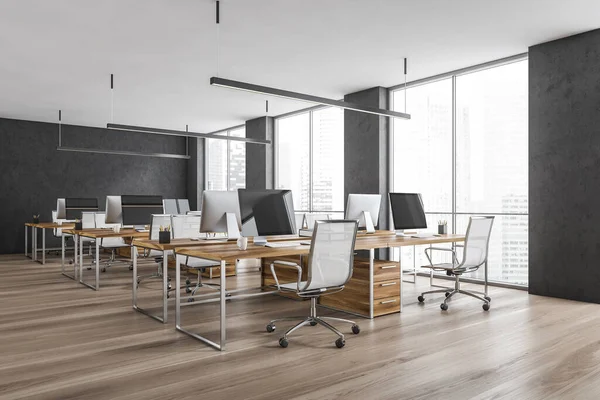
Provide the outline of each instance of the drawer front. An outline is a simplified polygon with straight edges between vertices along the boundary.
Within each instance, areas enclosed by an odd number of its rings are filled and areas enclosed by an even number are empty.
[[[383,281],[374,282],[373,289],[374,299],[378,299],[399,296],[400,292],[400,278],[395,280]]]
[[[398,279],[400,278],[400,267],[399,262],[374,260],[373,276],[374,282],[379,281],[384,281]],[[353,277],[359,279],[369,281],[369,261],[362,259],[356,259],[354,264]]]
[[[393,297],[378,299],[374,300],[374,306],[373,308],[374,312],[374,316],[379,316],[394,313],[400,312],[400,297],[398,296]]]

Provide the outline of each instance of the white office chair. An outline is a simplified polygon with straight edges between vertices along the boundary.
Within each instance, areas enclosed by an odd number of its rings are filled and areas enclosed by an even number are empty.
[[[181,215],[185,215],[190,211],[190,207],[188,199],[177,199],[178,214]]]
[[[219,262],[203,259],[186,257],[185,265],[188,271],[192,270],[196,270],[197,276],[197,282],[195,286],[191,288],[191,282],[189,278],[186,279],[186,293],[191,294],[187,302],[193,302],[197,291],[204,287],[216,290],[219,290],[220,285],[211,283],[203,283],[202,278],[202,274],[206,268],[220,266]],[[197,238],[201,236],[200,231],[200,227],[201,217],[189,214],[187,215],[172,216],[172,226],[173,236],[175,239],[184,238]],[[220,272],[225,274],[225,271]]]
[[[297,329],[309,324],[313,326],[319,324],[329,329],[339,336],[335,343],[338,348],[342,348],[345,344],[345,336],[325,320],[330,320],[352,324],[352,332],[357,335],[360,331],[359,326],[353,321],[329,317],[318,317],[316,310],[317,299],[321,296],[336,293],[344,289],[344,285],[352,278],[354,251],[358,222],[353,220],[334,220],[330,221],[317,221],[314,226],[308,263],[307,280],[302,282],[302,267],[295,263],[284,261],[274,261],[271,265],[271,271],[279,291],[295,292],[300,297],[310,298],[311,304],[309,317],[289,317],[271,320],[267,326],[267,332],[273,332],[277,321],[295,320],[304,318],[301,322],[289,329],[279,340],[280,347],[288,347],[288,336]],[[295,268],[298,273],[298,279],[296,283],[280,284],[275,271],[275,266],[280,267]]]
[[[73,235],[69,234],[63,233],[63,230],[59,228],[55,228],[54,230],[53,228],[53,236],[60,239],[64,236],[66,242],[73,238]],[[59,222],[63,223],[67,220],[61,219],[62,220],[57,219],[57,210],[52,210],[52,221],[53,223],[57,223]],[[57,253],[56,254],[60,255],[61,251],[59,250],[55,252]],[[72,264],[73,260],[71,260]]]
[[[145,276],[137,275],[137,284],[139,285],[143,279],[162,278],[163,274],[162,267],[163,257],[170,257],[174,252],[170,250],[164,252],[157,250],[153,250],[151,249],[144,254],[144,257],[149,258],[153,258],[157,264],[157,273]],[[160,227],[167,227],[171,228],[172,224],[171,219],[172,216],[168,214],[153,214],[152,216],[148,239],[158,241],[159,238]],[[173,238],[172,229],[171,230],[171,238]],[[170,282],[168,287],[170,290]]]
[[[459,293],[467,295],[483,301],[483,310],[488,311],[490,307],[491,298],[485,293],[476,291],[460,289],[460,276],[464,274],[476,271],[483,265],[487,263],[489,244],[494,217],[492,216],[484,216],[482,217],[471,217],[469,223],[466,234],[462,263],[458,261],[455,250],[447,248],[443,248],[431,247],[424,250],[430,264],[422,267],[426,268],[430,268],[436,271],[444,271],[450,276],[455,276],[455,284],[454,288],[447,288],[423,292],[418,298],[419,303],[424,303],[426,294],[437,293],[445,293],[446,297],[440,307],[444,312],[449,308],[447,303],[454,295]],[[448,251],[452,252],[453,258],[453,263],[447,263],[433,264],[430,252],[434,250],[439,251]]]
[[[112,267],[114,263],[119,262],[129,264],[130,271],[133,267],[129,260],[116,260],[116,251],[118,248],[129,247],[130,245],[126,243],[123,238],[117,237],[115,238],[101,238],[100,240],[99,247],[105,249],[111,250],[111,255],[108,260],[104,261],[104,265],[101,270],[102,272],[106,272],[107,268]],[[105,222],[106,216],[106,212],[94,212],[95,226],[97,228],[113,228],[116,226],[120,226],[120,224],[108,224]]]

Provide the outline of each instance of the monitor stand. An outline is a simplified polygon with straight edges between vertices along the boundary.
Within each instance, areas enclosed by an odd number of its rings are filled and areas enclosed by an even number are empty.
[[[400,230],[396,230],[396,236],[403,237],[412,237],[418,234],[417,233],[417,232],[413,230],[413,231]]]
[[[240,237],[240,233],[238,227],[236,215],[235,213],[226,213],[227,237],[225,238],[218,236],[206,237],[205,240],[218,240],[237,241]]]
[[[253,239],[253,244],[259,246],[266,246],[268,242],[267,241],[267,237],[263,236],[255,236]]]
[[[141,232],[145,231],[146,229],[145,230],[145,225],[134,225],[133,227],[136,231]]]
[[[373,224],[373,220],[372,219],[369,211],[363,211],[363,217],[365,221],[365,226],[367,235],[368,234],[372,234],[376,232]]]

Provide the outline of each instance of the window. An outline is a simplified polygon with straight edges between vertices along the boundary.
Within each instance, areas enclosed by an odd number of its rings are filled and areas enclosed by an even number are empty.
[[[207,190],[236,190],[240,188],[245,188],[245,181],[246,173],[245,169],[246,155],[245,143],[241,142],[221,140],[217,139],[206,139],[205,157],[206,161],[206,186]],[[245,127],[239,127],[217,134],[225,136],[245,137]]]
[[[326,211],[331,212],[343,212],[344,202],[343,110],[336,108],[320,108],[315,110],[276,119],[276,189],[292,189],[295,209],[300,212]]]
[[[408,100],[408,111],[413,118],[408,121],[394,121],[392,129],[392,185],[395,192],[422,192],[430,230],[436,230],[437,220],[447,220],[450,232],[465,233],[470,215],[495,215],[488,257],[488,280],[527,286],[528,258],[528,148],[528,66],[525,60],[466,73],[408,88],[406,92]],[[403,249],[400,260],[408,265],[425,265],[423,249]],[[404,111],[404,89],[392,92],[393,109]],[[473,277],[482,278],[485,271],[481,270]]]

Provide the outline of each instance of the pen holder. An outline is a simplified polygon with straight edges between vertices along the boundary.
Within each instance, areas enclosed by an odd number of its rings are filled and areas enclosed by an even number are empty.
[[[79,222],[75,222],[75,230],[82,230],[82,223],[81,221]]]
[[[170,234],[172,232],[168,231],[160,231],[159,234],[159,243],[162,244],[169,244],[170,242],[171,237]]]
[[[34,224],[38,224],[40,222],[39,217],[35,217],[34,216],[33,221]]]
[[[438,225],[438,234],[443,235],[447,234],[447,224],[442,224]]]

